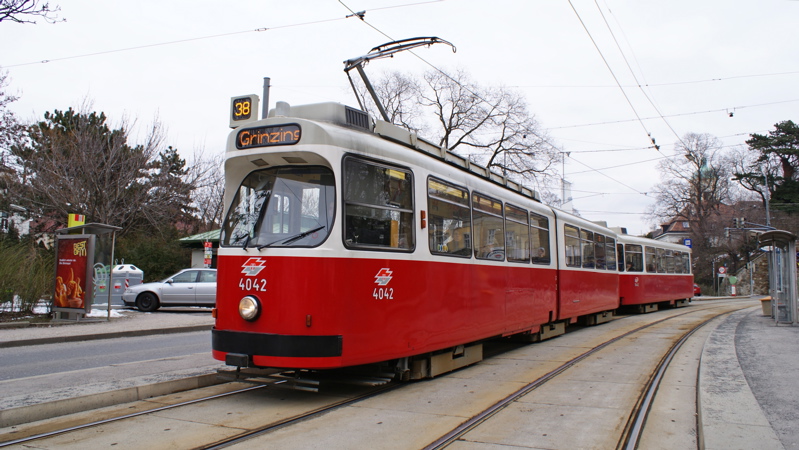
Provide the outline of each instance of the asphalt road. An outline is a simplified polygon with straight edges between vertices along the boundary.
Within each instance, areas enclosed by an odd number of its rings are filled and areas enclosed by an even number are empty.
[[[97,368],[120,364],[126,364],[173,357],[177,357],[201,353],[211,354],[211,342],[210,331],[193,332],[163,335],[156,335],[41,345],[3,349],[0,367],[0,381],[10,380],[87,369]]]

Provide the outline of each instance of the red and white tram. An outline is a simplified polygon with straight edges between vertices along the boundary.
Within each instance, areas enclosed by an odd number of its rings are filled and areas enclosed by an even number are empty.
[[[618,240],[618,252],[620,263],[619,291],[622,306],[634,306],[641,312],[655,311],[659,304],[666,306],[682,306],[687,304],[693,295],[693,277],[691,273],[690,248],[677,244],[624,235],[619,235]]]
[[[530,190],[429,143],[409,131],[382,121],[372,121],[364,112],[333,103],[292,107],[280,102],[267,119],[250,121],[230,133],[226,154],[225,218],[218,253],[218,289],[212,343],[214,357],[238,368],[332,369],[376,363],[388,363],[400,378],[426,378],[482,359],[482,340],[519,334],[534,341],[560,334],[568,324],[581,320],[591,324],[608,320],[621,301],[615,247],[623,240],[609,229],[541,204]]]

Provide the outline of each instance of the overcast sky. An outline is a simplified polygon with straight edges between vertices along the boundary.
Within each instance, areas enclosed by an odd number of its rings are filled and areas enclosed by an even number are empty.
[[[530,109],[558,147],[569,154],[564,166],[566,179],[572,183],[575,208],[589,220],[606,220],[610,226],[626,226],[632,234],[647,232],[651,225],[643,214],[654,199],[646,195],[659,180],[656,161],[673,155],[676,139],[688,132],[714,134],[729,148],[742,145],[751,133],[767,133],[780,120],[798,120],[799,94],[799,1],[785,0],[524,0],[454,0],[432,1],[406,0],[208,1],[127,1],[55,0],[67,22],[30,24],[0,23],[0,67],[10,74],[10,91],[21,98],[10,107],[24,121],[40,120],[46,111],[80,106],[87,99],[116,124],[125,116],[138,121],[140,134],[156,118],[167,127],[167,143],[176,147],[185,158],[202,151],[206,156],[224,152],[230,96],[262,92],[263,77],[271,77],[271,107],[276,100],[295,104],[335,101],[357,106],[341,63],[389,40],[435,35],[456,45],[457,54],[444,44],[415,52],[444,72],[465,69],[478,84],[514,87],[526,96]],[[396,70],[420,74],[430,67],[409,53],[367,65],[369,75]],[[347,15],[352,11],[366,11],[364,21]],[[655,138],[660,150],[653,149],[648,134]]]

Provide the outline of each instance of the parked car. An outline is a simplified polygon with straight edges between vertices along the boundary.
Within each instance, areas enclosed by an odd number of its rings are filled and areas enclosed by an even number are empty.
[[[143,312],[152,312],[163,306],[203,306],[214,307],[216,299],[216,269],[184,269],[172,276],[158,282],[151,282],[132,286],[126,289],[122,296],[123,303],[130,307],[134,306]]]
[[[696,284],[693,285],[694,293],[694,297],[698,297],[702,295],[700,286]]]

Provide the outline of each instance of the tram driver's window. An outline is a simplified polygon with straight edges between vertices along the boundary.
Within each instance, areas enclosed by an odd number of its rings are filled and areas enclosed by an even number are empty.
[[[414,222],[413,209],[413,177],[409,170],[348,156],[344,161],[343,193],[344,199],[344,243],[349,248],[356,248],[382,250],[413,250],[415,245],[413,227]]]

